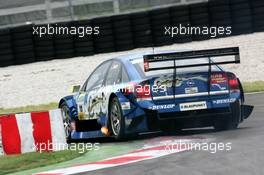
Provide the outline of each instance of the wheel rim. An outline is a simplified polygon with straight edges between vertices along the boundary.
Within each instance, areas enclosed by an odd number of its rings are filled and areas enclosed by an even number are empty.
[[[121,115],[119,111],[120,111],[119,108],[119,106],[115,103],[114,103],[111,108],[111,124],[112,130],[114,135],[118,135],[120,130],[120,121]]]
[[[64,129],[66,136],[66,138],[69,138],[71,133],[71,126],[69,112],[68,108],[65,106],[63,106],[62,109],[63,117],[63,121]]]

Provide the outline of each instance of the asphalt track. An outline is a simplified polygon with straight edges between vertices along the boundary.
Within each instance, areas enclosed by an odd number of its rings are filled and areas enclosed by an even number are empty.
[[[189,151],[173,154],[155,159],[147,160],[116,167],[109,168],[83,173],[80,174],[91,175],[140,175],[144,175],[188,174],[196,175],[207,174],[234,174],[232,175],[240,174],[254,174],[259,175],[264,174],[264,99],[264,94],[256,94],[246,95],[246,104],[253,105],[254,109],[250,117],[241,124],[237,130],[218,132],[214,132],[214,130],[209,128],[205,129],[184,131],[181,135],[188,136],[200,136],[212,139],[215,142],[221,142],[225,143],[230,142],[232,143],[232,149],[229,151],[219,151],[213,154],[207,151]]]

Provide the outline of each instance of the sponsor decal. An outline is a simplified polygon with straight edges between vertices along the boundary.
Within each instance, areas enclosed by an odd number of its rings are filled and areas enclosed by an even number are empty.
[[[188,86],[192,86],[196,84],[195,83],[192,79],[189,79],[189,81],[188,79],[186,83]]]
[[[203,109],[207,109],[207,106],[205,101],[203,101],[199,102],[185,103],[182,103],[178,106],[180,106],[180,110],[183,111],[194,110]]]
[[[173,85],[173,76],[169,75],[169,76],[166,75],[155,79],[154,84],[154,85],[158,87],[162,87],[171,88]],[[177,76],[176,81],[176,87],[178,87],[182,85],[182,82]]]
[[[195,84],[194,80],[197,80],[206,82],[207,80],[208,79],[202,76],[194,76],[192,77],[187,78],[183,77],[176,77],[175,82],[176,80],[176,87],[180,87],[184,81],[185,82],[186,82],[188,86],[193,86]],[[154,85],[160,86],[164,86],[168,88],[171,88],[173,85],[173,76],[171,75],[168,75],[160,77],[156,79],[155,78]]]
[[[100,116],[105,115],[107,107],[106,106],[106,98],[102,91],[91,91],[88,93],[84,93],[79,95],[79,97],[77,97],[77,102],[79,114],[78,115],[79,120],[83,120],[98,119]]]
[[[78,119],[81,120],[85,120],[86,119],[85,116],[84,112],[79,112],[78,115]]]
[[[188,94],[193,94],[198,92],[198,88],[196,87],[188,87],[190,88],[185,88],[185,93]]]
[[[215,86],[221,90],[226,90],[228,88],[224,86],[223,87],[219,84],[212,84],[212,86]]]
[[[220,74],[212,74],[211,77],[211,81],[212,79],[211,83],[214,84],[222,83],[226,83],[227,80],[226,76],[222,75],[224,74],[218,73]]]
[[[232,103],[236,101],[236,98],[229,98],[227,99],[223,99],[213,100],[213,103],[216,104],[221,104]]]
[[[150,108],[150,109],[155,110],[164,109],[168,109],[175,108],[175,104],[167,104],[165,105],[155,105]]]
[[[124,110],[129,110],[130,108],[130,102],[122,102],[121,104],[121,108]]]

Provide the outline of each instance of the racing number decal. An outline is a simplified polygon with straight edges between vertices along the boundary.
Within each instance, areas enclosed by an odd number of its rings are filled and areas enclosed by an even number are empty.
[[[78,114],[78,119],[80,120],[84,120],[85,118],[84,110],[83,106],[83,102],[85,97],[85,93],[83,92],[81,93],[80,93],[77,99]]]
[[[101,115],[105,114],[106,104],[105,105],[106,99],[106,98],[104,94],[98,89],[99,90],[94,90],[89,92],[80,94],[77,102],[79,114],[78,112],[78,119],[81,120],[87,120],[96,119],[100,117]]]
[[[87,113],[88,119],[96,119],[103,115],[105,107],[105,103],[104,103],[106,100],[104,94],[105,93],[100,93],[100,91],[92,91],[90,94],[89,92],[88,101],[85,107],[87,109]]]

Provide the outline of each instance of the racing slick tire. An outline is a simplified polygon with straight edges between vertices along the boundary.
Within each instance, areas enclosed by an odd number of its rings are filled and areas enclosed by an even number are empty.
[[[227,116],[221,116],[217,117],[214,123],[214,127],[216,131],[230,130],[235,129],[237,128],[241,120],[241,104],[240,100],[231,104],[231,114],[230,114]]]
[[[110,103],[109,114],[110,124],[109,128],[112,135],[116,140],[121,140],[125,138],[126,138],[125,131],[125,122],[123,114],[121,108],[121,106],[117,97],[113,97]]]
[[[72,129],[71,125],[70,116],[69,112],[70,112],[69,108],[66,103],[67,102],[63,102],[60,107],[62,111],[63,116],[63,120],[64,130],[66,135],[66,139],[67,143],[70,143],[71,141],[71,133]]]

